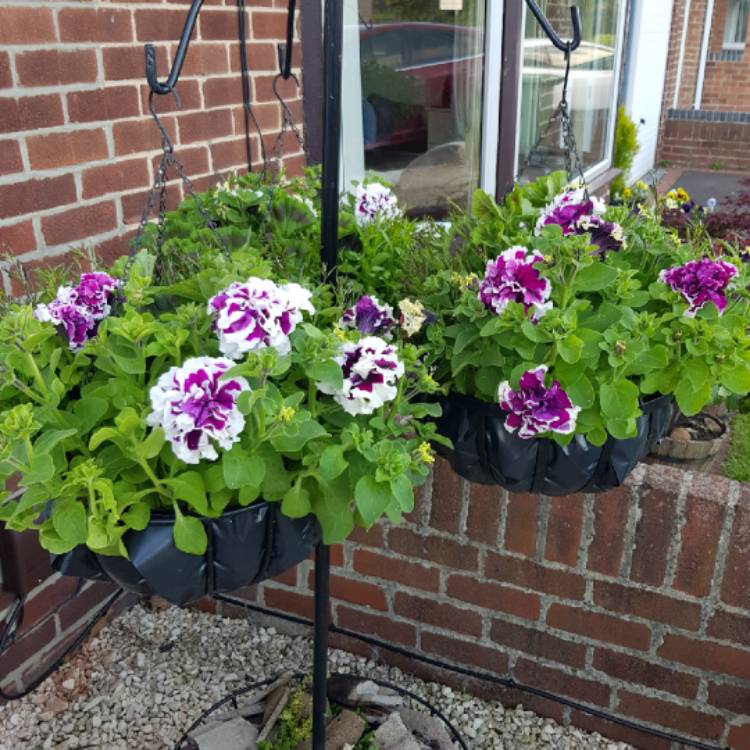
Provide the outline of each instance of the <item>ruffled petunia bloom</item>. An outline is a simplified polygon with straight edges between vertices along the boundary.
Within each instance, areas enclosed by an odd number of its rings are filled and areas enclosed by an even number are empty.
[[[243,283],[235,282],[208,301],[208,312],[215,315],[214,327],[219,336],[219,348],[223,354],[233,359],[240,359],[245,353],[271,347],[283,355],[291,350],[289,336],[303,319],[303,311],[314,313],[310,291],[295,283],[291,283],[280,286],[270,280],[253,277]]]
[[[429,319],[428,313],[425,310],[424,306],[420,301],[404,298],[398,304],[400,312],[400,325],[408,338],[418,333]]]
[[[355,193],[354,212],[357,223],[362,226],[381,219],[389,219],[396,218],[400,213],[397,197],[389,188],[379,183],[371,183],[366,185],[362,184],[358,185]]]
[[[392,329],[397,325],[392,307],[386,304],[381,304],[375,296],[363,295],[354,306],[346,309],[338,323],[339,327],[343,329],[355,329],[364,335],[377,335],[390,338]]]
[[[242,392],[251,390],[247,382],[242,376],[223,379],[224,373],[235,365],[231,360],[223,358],[197,357],[189,359],[180,367],[173,367],[161,376],[149,393],[153,412],[146,418],[149,425],[162,427],[175,455],[186,464],[198,464],[201,459],[216,460],[218,456],[216,445],[227,451],[239,440],[246,419],[237,407],[237,399]]]
[[[368,336],[355,343],[343,343],[340,349],[340,353],[335,359],[342,367],[344,383],[340,390],[325,384],[318,384],[319,391],[332,396],[350,415],[371,414],[398,395],[398,380],[404,375],[404,365],[398,358],[396,348],[380,338],[373,336]]]
[[[515,246],[503,252],[498,258],[487,263],[486,272],[479,289],[478,298],[486,307],[498,315],[502,314],[510,302],[517,302],[524,305],[526,312],[532,311],[532,320],[539,320],[554,306],[550,300],[551,285],[534,266],[545,259],[537,250],[529,251],[525,247]]]
[[[548,369],[545,364],[524,373],[520,380],[518,390],[513,391],[508,381],[501,383],[498,390],[499,406],[508,413],[505,423],[506,429],[512,433],[517,432],[522,439],[531,439],[542,433],[551,432],[562,434],[570,434],[574,432],[580,408],[575,406],[568,395],[556,380],[549,388],[545,386],[545,378]]]
[[[585,216],[578,221],[576,227],[577,233],[590,233],[592,244],[597,246],[598,249],[593,254],[603,256],[608,252],[617,252],[625,247],[624,231],[621,225],[617,223],[607,221],[601,217],[596,215]]]
[[[76,287],[64,286],[59,287],[55,300],[47,304],[39,304],[34,313],[35,317],[42,322],[50,322],[64,329],[68,339],[69,347],[72,351],[79,351],[87,340],[95,336],[100,322],[110,314],[112,298],[122,283],[105,273],[94,272],[82,274]]]
[[[714,302],[720,314],[726,309],[727,303],[725,292],[731,281],[738,273],[738,269],[727,261],[704,258],[700,260],[691,261],[684,265],[661,271],[659,279],[669,285],[673,291],[678,292],[688,301],[689,307],[684,314],[689,317],[694,317],[698,311],[709,302]]]
[[[578,225],[582,218],[603,214],[605,208],[604,203],[596,197],[587,197],[584,188],[577,188],[567,190],[556,197],[541,213],[536,225],[536,235],[540,236],[545,226],[554,225],[560,226],[564,235],[579,233]]]

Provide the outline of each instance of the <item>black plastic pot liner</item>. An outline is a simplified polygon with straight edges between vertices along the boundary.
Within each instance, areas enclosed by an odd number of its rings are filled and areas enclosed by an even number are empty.
[[[637,419],[638,436],[625,440],[616,440],[610,436],[604,446],[594,446],[578,435],[565,448],[547,438],[524,440],[504,427],[506,415],[499,406],[480,401],[472,397],[452,393],[441,400],[443,412],[437,423],[439,432],[453,442],[453,449],[437,446],[437,450],[447,459],[456,473],[473,482],[488,485],[498,485],[513,492],[529,492],[558,496],[581,492],[603,492],[621,485],[637,464],[666,433],[673,419],[674,403],[672,397],[662,396],[642,404],[643,415]]]
[[[184,605],[216,592],[226,592],[273,577],[302,562],[320,540],[320,528],[313,515],[303,519],[290,519],[282,514],[277,504],[260,502],[241,509],[231,511],[216,519],[202,518],[209,540],[207,552],[202,556],[188,554],[176,549],[173,538],[173,518],[169,516],[154,516],[146,529],[140,532],[130,532],[123,538],[130,559],[97,555],[83,546],[53,558],[53,567],[64,575],[114,583],[132,593],[160,596],[175,604]]]

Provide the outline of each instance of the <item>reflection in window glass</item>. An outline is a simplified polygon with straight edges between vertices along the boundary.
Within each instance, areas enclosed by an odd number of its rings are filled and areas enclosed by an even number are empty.
[[[748,22],[750,14],[750,0],[729,0],[725,29],[724,40],[724,48],[729,49],[744,49],[748,31]]]
[[[610,159],[610,135],[615,114],[615,94],[620,11],[623,0],[579,0],[576,4],[581,8],[583,44],[573,53],[568,96],[575,136],[586,170]],[[523,50],[522,91],[519,131],[519,169],[523,169],[523,179],[529,179],[565,166],[559,123],[549,127],[550,119],[561,99],[565,69],[564,55],[550,44],[533,15],[527,12]],[[571,38],[570,0],[543,0],[539,4],[563,39]]]
[[[462,0],[462,10],[441,10],[439,0],[358,0],[360,78],[346,83],[345,97],[360,88],[362,131],[359,155],[347,152],[357,149],[356,143],[345,143],[345,164],[360,163],[360,170],[378,172],[394,183],[400,200],[415,212],[444,215],[451,201],[464,206],[479,182],[484,52],[485,0]],[[363,177],[349,166],[346,176],[352,178]],[[354,113],[354,103],[350,100],[345,113]]]

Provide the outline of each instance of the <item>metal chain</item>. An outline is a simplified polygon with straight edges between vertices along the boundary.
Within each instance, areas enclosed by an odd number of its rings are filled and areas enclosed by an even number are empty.
[[[275,162],[274,179],[280,170],[279,167],[283,158],[284,143],[286,138],[287,133],[291,132],[295,138],[306,158],[310,157],[309,156],[305,139],[299,127],[296,123],[290,108],[278,89],[278,84],[280,80],[284,80],[283,74],[279,73],[274,79],[272,85],[273,92],[280,104],[282,111],[282,126],[271,151],[271,159]],[[299,80],[295,74],[291,73],[287,80],[293,80],[299,90],[300,84]]]

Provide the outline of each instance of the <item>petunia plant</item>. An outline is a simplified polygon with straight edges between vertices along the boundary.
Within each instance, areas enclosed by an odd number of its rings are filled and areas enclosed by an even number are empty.
[[[428,474],[434,428],[429,419],[440,411],[419,397],[437,390],[423,363],[423,354],[388,310],[371,298],[348,310],[336,303],[333,289],[269,278],[268,265],[253,251],[238,248],[230,259],[207,250],[198,272],[167,287],[154,283],[155,258],[141,250],[126,273],[124,262],[108,273],[85,274],[76,286],[59,290],[57,297],[36,307],[19,303],[0,319],[0,351],[3,385],[0,395],[0,474],[9,486],[0,505],[0,516],[12,530],[38,529],[43,546],[58,554],[82,545],[101,555],[128,556],[123,537],[144,530],[154,514],[169,514],[174,520],[174,543],[183,552],[202,554],[208,542],[202,520],[261,501],[278,503],[282,513],[294,519],[314,514],[328,543],[344,539],[356,525],[368,527],[385,514],[395,521],[414,507],[414,489]]]
[[[524,438],[551,437],[564,445],[577,433],[599,446],[610,436],[623,440],[637,435],[637,420],[645,403],[658,395],[673,395],[684,414],[695,414],[714,399],[750,392],[750,337],[747,332],[749,274],[738,253],[729,248],[718,258],[710,245],[682,244],[646,210],[630,213],[627,208],[607,207],[578,188],[565,188],[562,176],[551,176],[513,192],[500,207],[488,195],[477,193],[472,215],[455,217],[453,244],[459,246],[462,268],[437,272],[429,282],[424,304],[439,315],[437,324],[427,327],[437,379],[456,391],[500,406],[507,414],[506,429]]]

